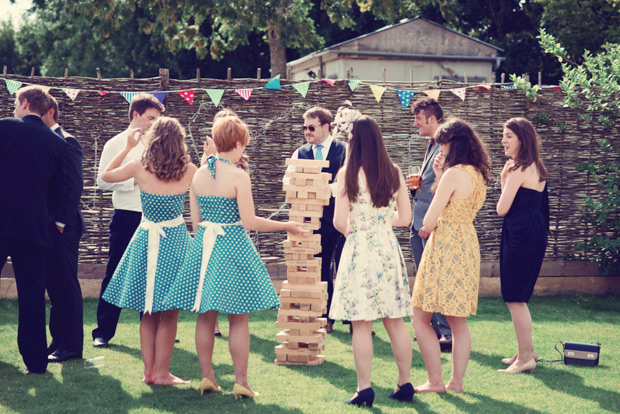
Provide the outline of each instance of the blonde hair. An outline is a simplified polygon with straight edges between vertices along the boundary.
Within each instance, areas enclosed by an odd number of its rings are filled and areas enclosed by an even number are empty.
[[[217,148],[218,152],[227,152],[235,148],[238,142],[246,146],[250,141],[250,135],[247,127],[243,121],[236,116],[232,116],[228,115],[215,120],[212,130],[213,139]]]
[[[168,117],[161,117],[156,120],[148,131],[145,136],[146,145],[142,159],[142,163],[145,169],[155,174],[158,179],[165,181],[177,181],[181,180],[187,170],[187,166],[190,161],[185,140],[186,134],[185,130],[178,120]]]

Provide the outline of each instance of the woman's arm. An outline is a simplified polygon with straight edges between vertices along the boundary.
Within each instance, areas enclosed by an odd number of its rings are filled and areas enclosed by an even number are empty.
[[[502,190],[496,209],[498,215],[503,216],[507,214],[510,209],[518,190],[525,181],[525,173],[520,169],[517,170],[507,171],[505,180],[502,176],[502,181],[505,181],[504,185],[502,186]]]
[[[427,238],[436,227],[439,217],[447,205],[454,192],[459,184],[459,172],[452,168],[448,168],[442,175],[435,194],[427,212],[424,218],[423,225],[419,232],[420,237]]]
[[[392,222],[392,226],[398,227],[403,226],[410,226],[411,220],[412,218],[411,203],[402,171],[398,167],[400,181],[399,190],[398,188],[396,203],[396,211],[393,217]]]
[[[335,206],[333,224],[336,229],[346,237],[350,234],[349,220],[349,213],[350,201],[345,191],[345,168],[341,168],[337,175],[335,201]]]
[[[255,210],[251,188],[251,182],[249,176],[238,168],[234,175],[234,181],[237,192],[237,201],[239,209],[239,213],[243,224],[246,229],[251,230],[265,232],[284,230],[297,235],[309,232],[304,228],[302,224],[294,222],[282,222],[263,218],[255,216]]]
[[[190,213],[192,225],[193,232],[195,234],[199,227],[199,223],[203,220],[201,220],[200,208],[198,203],[196,194],[194,191],[193,186],[190,186]]]
[[[141,160],[136,160],[128,163],[121,167],[123,161],[127,155],[140,141],[139,128],[136,128],[131,130],[128,136],[126,144],[122,151],[120,151],[106,167],[101,177],[105,182],[112,183],[121,182],[131,178],[135,177],[138,170],[141,164]]]

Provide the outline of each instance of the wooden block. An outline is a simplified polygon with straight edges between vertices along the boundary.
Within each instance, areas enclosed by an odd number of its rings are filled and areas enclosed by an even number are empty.
[[[288,233],[287,241],[312,242],[316,242],[320,243],[321,238],[321,234],[295,235]]]
[[[296,159],[286,158],[286,165],[298,166],[303,167],[316,167],[325,168],[329,167],[329,161],[325,160],[318,160],[300,159]]]
[[[297,186],[306,186],[308,180],[307,180],[303,178],[294,178],[293,180],[293,184]]]
[[[320,307],[320,305],[318,305],[313,309],[311,304],[300,304],[299,309],[303,311],[317,310],[317,307]]]
[[[327,286],[327,282],[320,282],[315,284],[309,285],[300,285],[294,284],[287,280],[282,282],[281,289],[292,291],[293,290],[299,290],[306,291],[311,293],[311,297],[323,297],[326,293]]]
[[[299,298],[301,292],[298,290],[293,290],[288,292],[290,292],[290,295],[288,295],[292,298]]]
[[[276,355],[276,363],[281,362],[286,362],[287,360],[287,355],[285,354],[279,354],[281,355]]]
[[[316,310],[319,309],[326,304],[326,300],[324,297],[320,298],[316,298],[297,296],[292,295],[300,295],[301,291],[297,291],[293,290],[295,291],[291,291],[291,297],[285,297],[281,296],[280,300],[282,304],[287,303],[293,304],[308,305],[317,306]],[[315,310],[314,308],[311,310]]]
[[[296,191],[296,196],[288,197],[290,196],[286,195],[285,202],[292,204],[318,205],[321,206],[325,205],[324,200],[310,199],[306,197],[298,197]]]
[[[314,310],[318,310],[317,311],[322,309],[324,305],[323,304],[321,299],[320,303],[313,303],[310,305],[311,307],[310,309],[314,311]]]
[[[291,291],[288,289],[281,289],[280,292],[280,297],[289,297],[291,295]]]
[[[322,168],[320,167],[302,167],[301,170],[301,172],[314,174],[319,174],[322,170]]]

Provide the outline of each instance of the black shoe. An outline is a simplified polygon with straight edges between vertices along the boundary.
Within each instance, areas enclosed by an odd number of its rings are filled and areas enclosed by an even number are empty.
[[[98,347],[98,348],[102,347],[103,348],[107,348],[109,347],[108,340],[105,339],[100,337],[96,337],[98,338],[94,338],[93,345],[94,347]]]
[[[440,348],[442,352],[451,352],[452,350],[452,336],[450,335],[442,335],[439,341]]]
[[[66,361],[72,359],[82,359],[82,352],[66,351],[58,349],[48,356],[48,362],[53,363],[57,363]]]
[[[374,400],[374,391],[370,386],[369,388],[359,391],[351,398],[345,400],[345,404],[353,404],[359,407],[365,404],[368,409],[372,407]]]
[[[389,397],[401,401],[412,402],[414,393],[415,393],[414,389],[411,383],[406,383],[397,387],[397,390],[390,393]]]

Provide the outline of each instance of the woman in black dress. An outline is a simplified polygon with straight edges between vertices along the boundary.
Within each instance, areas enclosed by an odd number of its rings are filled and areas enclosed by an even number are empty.
[[[510,366],[500,372],[517,373],[525,371],[534,372],[538,356],[532,345],[532,320],[527,304],[532,294],[542,263],[547,244],[547,233],[549,226],[549,212],[546,182],[547,172],[540,158],[536,131],[530,122],[523,118],[512,118],[504,124],[502,143],[506,156],[511,157],[506,163],[501,174],[501,195],[497,205],[497,214],[504,217],[500,253],[500,273],[502,297],[510,311],[518,343],[518,352],[512,358],[504,358],[502,362]]]

